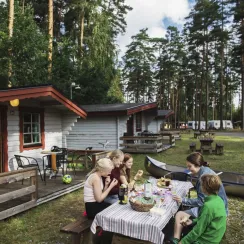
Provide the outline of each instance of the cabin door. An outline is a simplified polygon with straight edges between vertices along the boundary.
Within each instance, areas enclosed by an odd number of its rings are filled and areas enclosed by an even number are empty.
[[[6,139],[4,135],[4,132],[6,128],[5,129],[6,125],[5,123],[6,121],[6,117],[5,119],[6,113],[5,115],[6,111],[2,108],[0,106],[0,173],[3,172],[5,172],[5,166],[4,168],[5,164],[4,166],[5,160],[5,152],[4,148],[6,144],[5,141]]]
[[[133,115],[131,115],[127,121],[127,136],[133,136],[134,134],[134,124]]]

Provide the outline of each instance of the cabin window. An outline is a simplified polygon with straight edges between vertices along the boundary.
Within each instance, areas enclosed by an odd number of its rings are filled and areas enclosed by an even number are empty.
[[[41,143],[41,139],[40,122],[40,114],[38,113],[23,113],[23,142],[24,146],[26,145],[35,144],[39,144]]]
[[[20,110],[20,150],[21,152],[25,150],[36,149],[40,148],[44,149],[44,141],[45,143],[44,136],[44,114],[43,110],[30,108],[31,109],[23,108],[21,109]]]
[[[142,131],[142,114],[141,113],[137,113],[136,116],[136,131],[138,132]]]

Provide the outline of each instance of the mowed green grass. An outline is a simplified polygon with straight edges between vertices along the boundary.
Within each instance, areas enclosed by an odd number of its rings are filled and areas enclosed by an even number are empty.
[[[26,212],[0,222],[0,243],[9,244],[70,244],[71,240],[70,235],[60,233],[60,228],[79,218],[84,209],[83,194],[83,190],[79,190],[59,198],[48,203],[46,203]],[[244,173],[244,138],[230,137],[223,137],[217,136],[214,140],[224,144],[224,155],[206,155],[205,160],[211,163],[211,168],[219,170],[230,171],[234,171]],[[229,197],[229,208],[230,214],[228,218],[227,229],[224,239],[221,244],[235,244],[244,243],[244,199]],[[197,148],[200,148],[200,143],[190,135],[183,135],[181,140],[176,142],[176,147],[173,148],[159,154],[152,154],[149,156],[169,164],[181,165],[185,165],[185,159],[189,153],[189,144],[193,141],[197,142]],[[132,176],[139,169],[144,169],[144,161],[145,155],[133,154],[134,162]],[[145,178],[149,175],[145,172]]]

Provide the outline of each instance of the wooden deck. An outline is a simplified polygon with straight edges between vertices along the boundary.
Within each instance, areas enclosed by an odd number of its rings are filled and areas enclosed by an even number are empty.
[[[48,176],[46,180],[46,186],[38,174],[37,179],[37,201],[33,207],[52,200],[56,198],[76,190],[84,186],[85,175],[88,173],[84,171],[78,171],[77,169],[75,177],[72,171],[68,171],[67,174],[70,174],[72,178],[72,182],[69,184],[63,184],[61,175],[51,179],[50,180]],[[4,202],[0,202],[0,217],[2,212],[6,210],[12,208],[13,212],[17,209],[19,205],[24,204],[28,205],[28,201],[30,201],[32,196],[27,192],[27,195],[20,197],[16,196],[16,192],[20,190],[25,191],[24,188],[28,191],[28,187],[30,186],[30,179],[25,179],[22,186],[22,180],[19,181],[5,184],[0,184],[0,196],[7,193],[12,193],[13,196],[11,200]],[[26,209],[31,208],[27,206]],[[12,216],[16,213],[10,215]]]
[[[123,140],[123,143],[119,145],[123,147],[122,151],[123,150],[124,152],[137,153],[157,153],[163,151],[163,145],[162,141],[163,137],[161,136],[123,136],[125,137],[120,137],[120,140]]]
[[[170,134],[164,137],[164,136],[157,136],[159,135],[151,136],[128,136],[120,137],[120,140],[124,140],[122,141],[124,142],[119,145],[124,148],[122,150],[123,152],[134,153],[158,153],[166,150],[170,148],[175,145],[174,135]]]

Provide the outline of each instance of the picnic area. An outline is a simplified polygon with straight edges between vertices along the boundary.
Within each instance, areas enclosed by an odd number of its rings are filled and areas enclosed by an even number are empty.
[[[38,244],[43,243],[58,243],[66,244],[71,243],[72,239],[71,235],[65,233],[61,233],[60,229],[82,217],[84,209],[83,194],[83,189],[79,189],[49,202],[27,211],[9,218],[0,222],[0,232],[2,243],[34,243]],[[216,135],[214,138],[225,145],[225,150],[223,155],[209,154],[204,155],[206,160],[210,163],[210,167],[214,170],[237,172],[244,174],[244,156],[242,152],[243,148],[244,138],[233,136],[220,136]],[[229,243],[231,244],[242,243],[244,240],[243,224],[244,208],[244,199],[241,198],[228,196],[229,209],[229,213],[227,225],[227,230],[221,244]],[[149,156],[166,163],[173,165],[185,165],[185,159],[189,153],[189,144],[193,139],[193,134],[182,134],[181,140],[177,142],[175,147],[161,153],[155,154],[150,154]],[[144,179],[148,178],[149,174],[145,170],[143,164],[144,164],[145,154],[133,154],[134,162],[133,169],[133,173],[143,168],[144,172]],[[116,237],[123,243],[128,243],[128,237]],[[135,239],[131,239],[131,243],[139,243]],[[128,204],[129,211],[133,211]],[[57,177],[56,181],[62,180]],[[194,197],[194,192],[190,195]],[[140,235],[136,237],[140,240]]]

